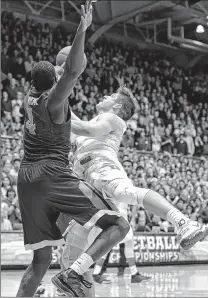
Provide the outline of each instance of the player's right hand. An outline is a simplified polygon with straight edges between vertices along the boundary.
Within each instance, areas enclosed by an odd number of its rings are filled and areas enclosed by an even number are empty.
[[[81,5],[81,22],[79,28],[80,31],[81,29],[81,32],[85,32],[90,25],[91,25],[92,21],[92,10],[93,12],[92,4],[91,0],[87,0],[85,6],[83,5]]]

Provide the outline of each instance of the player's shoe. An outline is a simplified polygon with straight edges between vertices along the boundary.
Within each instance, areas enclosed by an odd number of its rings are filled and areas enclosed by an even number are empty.
[[[199,241],[203,240],[206,237],[205,234],[206,229],[204,225],[198,223],[198,222],[189,220],[191,221],[189,221],[187,222],[180,227],[176,238],[180,245],[184,250],[188,250],[192,247]]]
[[[88,288],[92,288],[92,284],[84,279],[83,276],[77,274],[74,270],[70,269],[69,270],[65,270],[56,275],[51,279],[53,284],[63,293],[67,296],[70,297],[85,297],[85,295],[83,289],[83,285]]]
[[[97,275],[93,274],[93,278],[96,283],[110,284],[111,282],[112,281],[108,279],[104,276],[100,274],[95,274]]]
[[[141,275],[138,271],[136,274],[131,276],[131,283],[142,283],[152,280],[152,277],[148,276]]]

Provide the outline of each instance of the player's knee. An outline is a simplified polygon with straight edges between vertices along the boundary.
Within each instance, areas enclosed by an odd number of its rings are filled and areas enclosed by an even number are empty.
[[[97,221],[96,226],[97,226],[103,230],[105,230],[113,226],[115,227],[113,228],[119,230],[120,234],[125,237],[125,236],[128,232],[130,228],[130,226],[129,224],[124,217],[120,216],[106,214],[103,216]]]
[[[45,247],[34,251],[33,260],[31,261],[35,264],[49,266],[52,260],[52,247]]]
[[[156,192],[151,190],[151,189],[142,188],[138,188],[138,204],[142,207],[144,208],[144,199],[148,199],[150,197],[155,197],[155,194],[157,194]]]
[[[113,196],[117,201],[125,203],[125,204],[136,205],[138,201],[137,192],[137,188],[132,185],[133,184],[128,181],[123,183],[118,183],[114,190]]]
[[[129,231],[130,230],[130,226],[127,220],[122,216],[118,218],[116,222],[116,224],[120,230],[123,236],[125,237]]]

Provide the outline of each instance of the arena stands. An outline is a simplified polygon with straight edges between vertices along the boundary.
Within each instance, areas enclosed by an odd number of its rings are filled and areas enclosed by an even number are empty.
[[[125,84],[132,89],[138,102],[138,108],[137,112],[131,121],[123,139],[120,155],[121,162],[130,163],[129,170],[129,175],[136,185],[144,187],[150,187],[163,195],[181,210],[192,218],[208,224],[208,105],[207,96],[208,74],[191,70],[186,71],[177,67],[161,52],[148,52],[113,43],[101,38],[93,45],[87,45],[86,50],[88,65],[86,70],[77,83],[70,100],[73,111],[83,119],[91,119],[96,113],[95,106],[101,96],[115,91],[119,85]],[[14,18],[12,13],[2,12],[2,49],[1,62],[2,72],[6,75],[1,86],[2,98],[1,103],[2,175],[1,193],[2,197],[1,209],[2,219],[2,229],[7,230],[16,229],[22,229],[17,195],[16,184],[18,169],[23,152],[21,145],[22,132],[22,121],[19,108],[30,87],[30,72],[35,63],[41,60],[47,60],[54,63],[56,55],[61,48],[71,44],[72,36],[59,27],[54,30],[47,24],[43,26],[27,18],[24,22]],[[131,222],[135,230],[152,231],[156,226],[161,232],[171,230],[167,223],[146,213],[141,209],[137,209],[136,222]]]

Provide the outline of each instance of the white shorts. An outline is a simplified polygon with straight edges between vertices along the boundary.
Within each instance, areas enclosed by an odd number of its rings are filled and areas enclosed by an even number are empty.
[[[112,153],[110,152],[109,156],[99,156],[98,152],[96,156],[94,151],[92,155],[86,155],[80,159],[76,158],[74,164],[74,171],[80,178],[85,180],[99,191],[103,193],[107,200],[111,201],[119,210],[119,212],[124,218],[128,220],[128,204],[123,203],[115,200],[116,199],[111,199],[113,191],[110,193],[105,190],[115,186],[119,185],[117,184],[123,185],[122,182],[128,187],[133,187],[133,183],[128,177],[122,166],[115,155],[112,159]],[[83,252],[91,245],[102,230],[97,227],[92,227],[89,231],[78,224],[75,223],[72,229],[73,230],[69,230],[69,236],[67,237],[65,249],[65,260],[70,258],[70,263],[76,260],[78,256]],[[119,243],[125,243],[125,242],[133,240],[133,231],[131,227],[126,237]],[[141,192],[140,196],[142,199],[149,190],[147,189],[140,189]],[[79,242],[79,247],[72,241],[77,238]],[[71,246],[72,248],[76,246],[76,249],[66,249]]]
[[[94,151],[92,154],[88,154],[80,157],[76,157],[74,164],[74,171],[79,177],[83,179],[99,191],[103,193],[104,197],[108,198],[112,198],[118,202],[124,202],[125,204],[134,205],[138,203],[142,205],[143,199],[146,194],[149,190],[142,188],[136,188],[128,177],[120,162],[118,161],[117,157],[110,152],[108,156],[105,152],[106,155],[100,156],[98,152],[96,156]]]
[[[97,182],[100,181],[100,182],[105,181],[110,181],[116,179],[128,179],[127,175],[121,164],[117,158],[118,157],[111,152],[112,151],[106,152],[106,149],[104,154],[99,156],[99,152],[93,151],[93,153],[83,155],[83,154],[80,156],[76,156],[73,169],[77,176],[83,179],[92,185]]]

